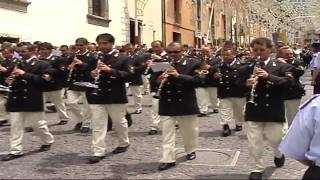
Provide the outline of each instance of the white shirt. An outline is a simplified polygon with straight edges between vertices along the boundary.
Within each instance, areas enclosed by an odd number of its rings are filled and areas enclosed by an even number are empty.
[[[316,53],[313,54],[313,59],[311,60],[310,65],[312,68],[320,68],[320,52]]]
[[[300,109],[296,115],[290,128],[287,134],[280,145],[279,150],[286,156],[298,160],[310,160],[315,162],[320,163],[320,95],[315,95],[300,107]]]

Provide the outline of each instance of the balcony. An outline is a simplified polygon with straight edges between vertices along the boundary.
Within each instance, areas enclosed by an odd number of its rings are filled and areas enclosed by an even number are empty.
[[[32,3],[27,0],[0,0],[0,8],[2,8],[11,10],[19,12],[26,13],[27,11],[27,7]]]

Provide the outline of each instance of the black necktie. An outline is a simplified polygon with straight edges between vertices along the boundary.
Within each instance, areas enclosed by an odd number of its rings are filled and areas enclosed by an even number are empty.
[[[264,63],[266,62],[262,61],[259,63],[259,65],[261,69],[265,69],[266,64]]]

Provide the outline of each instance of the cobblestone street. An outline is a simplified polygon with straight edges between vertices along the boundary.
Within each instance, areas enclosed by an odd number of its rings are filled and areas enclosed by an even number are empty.
[[[58,179],[62,178],[71,179],[99,179],[103,178],[122,179],[229,179],[247,179],[250,171],[254,166],[253,160],[249,156],[247,146],[246,129],[238,133],[233,132],[231,136],[224,138],[220,136],[221,132],[218,113],[200,119],[200,128],[199,147],[198,158],[193,162],[188,163],[184,162],[183,158],[179,158],[177,166],[175,168],[162,172],[157,170],[159,160],[161,156],[161,135],[157,135],[151,136],[147,134],[151,126],[150,113],[150,109],[151,99],[149,95],[144,98],[144,106],[143,113],[139,115],[133,115],[134,123],[130,130],[129,135],[131,143],[129,151],[125,153],[117,155],[107,154],[107,157],[99,163],[93,165],[87,164],[87,159],[91,154],[91,136],[73,132],[73,128],[75,121],[70,122],[66,125],[62,126],[57,126],[54,124],[59,122],[56,114],[47,114],[51,132],[55,135],[55,142],[50,151],[38,153],[37,151],[41,144],[38,138],[32,133],[26,133],[24,139],[24,148],[25,156],[21,158],[8,162],[0,162],[0,179],[17,178],[40,179]],[[266,161],[269,166],[265,174],[265,178],[272,179],[298,179],[302,177],[305,167],[296,161],[287,159],[284,167],[279,169],[274,168],[272,152],[268,151],[268,154],[264,156]],[[9,126],[0,128],[0,150],[1,156],[9,151]],[[117,144],[114,132],[107,133],[107,149],[110,153]],[[304,98],[304,100],[311,95],[311,86],[306,86],[307,94]],[[177,144],[177,148],[182,148],[181,138],[179,138]],[[129,105],[129,111],[133,111],[132,102],[132,98]],[[310,85],[310,76],[303,79]]]

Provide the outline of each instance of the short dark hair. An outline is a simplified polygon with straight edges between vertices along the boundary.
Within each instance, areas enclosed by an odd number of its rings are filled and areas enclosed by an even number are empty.
[[[160,40],[156,40],[152,42],[151,45],[155,43],[159,43],[161,47],[164,47],[164,43]]]
[[[51,43],[45,42],[44,42],[38,45],[39,50],[40,49],[44,49],[51,50],[54,48]]]
[[[111,34],[107,33],[102,33],[104,34],[99,34],[96,38],[96,42],[98,42],[100,40],[105,40],[111,43],[114,43],[115,41],[114,35],[113,37]]]
[[[86,45],[89,43],[87,39],[85,38],[84,38],[80,37],[82,38],[77,38],[75,42],[76,43],[84,43]]]
[[[61,45],[60,48],[65,48],[69,49],[70,48],[66,45]]]
[[[258,37],[260,38],[256,38],[253,40],[252,41],[250,44],[250,47],[253,48],[253,46],[257,44],[258,45],[262,45],[262,46],[264,45],[268,48],[272,48],[273,46],[272,42],[269,38],[263,37]]]

